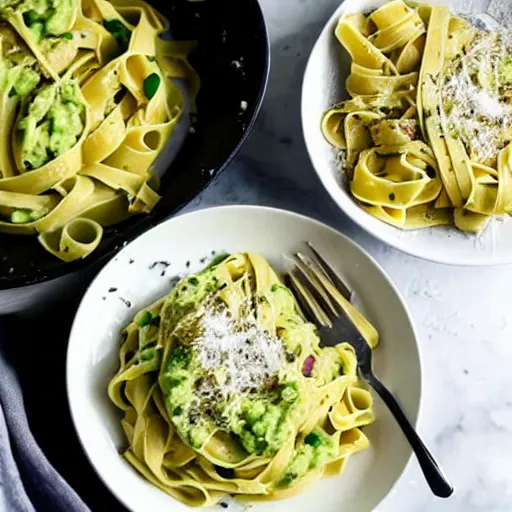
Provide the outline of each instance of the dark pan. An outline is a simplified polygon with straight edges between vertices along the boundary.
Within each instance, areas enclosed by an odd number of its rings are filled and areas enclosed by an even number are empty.
[[[187,137],[179,153],[167,170],[161,184],[162,199],[151,214],[135,217],[107,230],[99,247],[85,259],[76,262],[64,263],[45,251],[34,237],[0,235],[0,289],[9,289],[50,280],[104,261],[125,243],[158,223],[191,201],[224,169],[236,153],[252,128],[263,98],[269,71],[269,43],[263,15],[257,0],[206,0],[193,2],[186,0],[149,0],[170,21],[173,38],[180,40],[194,39],[198,41],[198,48],[191,57],[191,62],[200,75],[202,86],[197,100],[198,112],[195,133]],[[247,102],[247,110],[241,108],[241,101]]]

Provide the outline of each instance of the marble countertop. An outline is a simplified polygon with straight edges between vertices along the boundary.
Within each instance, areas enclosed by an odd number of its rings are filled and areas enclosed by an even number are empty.
[[[416,259],[384,245],[361,230],[340,211],[323,189],[313,170],[304,146],[300,121],[300,93],[303,73],[309,53],[324,24],[339,4],[339,0],[261,0],[272,44],[272,65],[269,85],[262,111],[252,134],[233,163],[187,210],[222,204],[245,203],[270,205],[301,212],[327,222],[352,238],[377,259],[398,287],[409,307],[418,332],[423,357],[424,398],[420,433],[457,489],[449,501],[432,497],[414,458],[393,493],[378,507],[378,512],[512,512],[512,387],[512,323],[507,316],[512,307],[512,266],[488,268],[469,268],[445,266]],[[490,5],[499,17],[500,0],[465,0],[466,6],[484,10]]]

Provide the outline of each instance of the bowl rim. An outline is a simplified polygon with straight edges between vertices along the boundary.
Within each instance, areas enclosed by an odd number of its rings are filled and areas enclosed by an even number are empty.
[[[253,204],[230,204],[218,206],[207,207],[184,213],[180,213],[150,229],[156,229],[181,217],[187,217],[204,215],[205,211],[211,212],[232,210],[233,214],[246,211],[259,211],[274,213],[310,222],[328,231],[333,235],[343,238],[345,242],[357,249],[367,258],[369,264],[375,267],[396,297],[405,315],[405,319],[409,324],[417,357],[418,373],[418,397],[415,420],[410,420],[411,424],[416,431],[424,424],[425,378],[425,358],[413,317],[406,302],[398,288],[381,264],[363,247],[330,224],[308,215],[282,208]],[[131,511],[130,504],[116,493],[110,484],[96,465],[87,449],[81,434],[83,427],[79,427],[80,422],[76,418],[75,412],[76,408],[71,396],[71,388],[75,387],[72,383],[74,379],[71,364],[70,366],[71,354],[74,346],[71,341],[77,328],[78,318],[84,305],[84,299],[97,280],[105,269],[104,267],[90,283],[81,299],[72,323],[68,338],[68,345],[66,353],[66,364],[65,373],[67,402],[74,430],[84,454],[96,474],[108,491],[121,503]],[[412,448],[410,448],[401,472],[391,486],[387,494],[382,497],[376,508],[393,495],[413,463],[414,455]],[[109,264],[113,262],[116,257],[111,257]]]
[[[262,107],[269,80],[271,61],[271,49],[267,23],[259,0],[254,0],[254,8],[259,14],[261,25],[261,34],[265,48],[263,67],[264,71],[255,100],[253,113],[247,124],[244,132],[222,165],[218,167],[217,171],[194,192],[184,197],[172,212],[155,217],[143,218],[137,226],[128,226],[119,244],[111,248],[100,255],[90,254],[87,258],[65,263],[47,271],[44,275],[31,277],[29,281],[23,277],[6,280],[0,279],[0,291],[13,289],[28,288],[34,285],[51,282],[75,272],[84,271],[96,265],[103,265],[129,243],[150,229],[176,215],[196,197],[209,187],[232,162],[249,136],[256,122]]]
[[[302,79],[301,94],[301,118],[302,132],[307,152],[312,166],[323,187],[337,206],[347,217],[371,236],[392,247],[421,260],[453,266],[476,267],[488,267],[506,265],[512,263],[512,253],[508,256],[497,256],[491,255],[478,257],[462,258],[448,254],[426,253],[421,250],[416,250],[415,246],[390,235],[384,230],[374,229],[362,220],[367,216],[373,218],[370,214],[361,209],[349,194],[339,186],[335,189],[327,181],[327,173],[319,168],[325,166],[316,164],[314,156],[315,152],[306,128],[305,115],[305,107],[307,103],[306,92],[306,79],[310,75],[314,56],[318,51],[324,39],[330,32],[341,15],[351,12],[356,1],[343,1],[334,11],[321,30],[309,55]],[[422,0],[427,4],[450,4],[450,0]],[[374,0],[375,3],[384,4],[387,0]],[[318,119],[318,128],[320,131],[320,119]]]

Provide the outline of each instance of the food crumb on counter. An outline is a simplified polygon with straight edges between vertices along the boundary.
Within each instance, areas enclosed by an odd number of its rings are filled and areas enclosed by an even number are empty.
[[[240,104],[240,107],[242,110],[243,111],[247,110],[248,106],[248,105],[247,101],[242,100]]]

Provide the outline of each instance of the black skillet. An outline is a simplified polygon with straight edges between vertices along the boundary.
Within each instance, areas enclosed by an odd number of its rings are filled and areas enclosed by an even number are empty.
[[[135,217],[106,231],[100,246],[84,260],[68,263],[62,262],[44,250],[35,237],[0,235],[0,290],[14,288],[50,280],[104,261],[123,245],[181,208],[201,192],[228,164],[242,144],[252,127],[262,102],[269,71],[269,44],[264,19],[257,0],[148,0],[170,21],[173,38],[180,40],[198,40],[198,48],[191,57],[191,62],[200,75],[202,86],[197,99],[198,111],[195,133],[188,136],[178,155],[167,170],[161,184],[161,200],[151,214]],[[241,108],[242,102],[247,102],[247,109]]]

